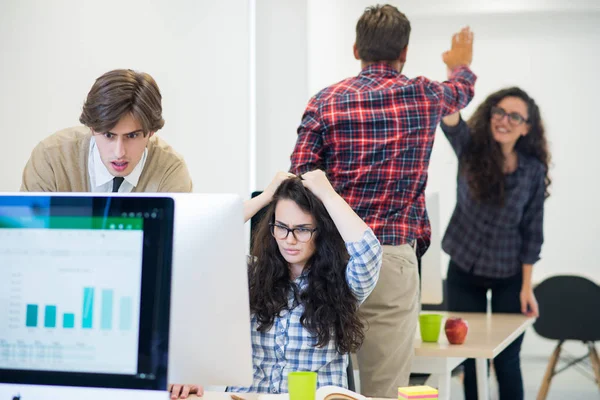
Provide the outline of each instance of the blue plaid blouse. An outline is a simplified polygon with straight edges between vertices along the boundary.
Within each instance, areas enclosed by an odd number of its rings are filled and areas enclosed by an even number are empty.
[[[331,341],[322,348],[315,347],[316,339],[299,323],[305,307],[301,304],[294,306],[294,293],[290,290],[288,299],[290,310],[283,310],[280,316],[275,318],[274,323],[270,330],[264,333],[257,330],[258,323],[254,314],[251,319],[251,334],[253,358],[253,384],[249,387],[228,387],[229,392],[287,393],[287,376],[290,371],[318,371],[317,383],[319,387],[326,385],[335,385],[347,388],[346,370],[348,363],[348,355],[338,353],[335,342]],[[373,290],[377,282],[382,260],[382,247],[372,231],[368,228],[360,241],[346,243],[350,259],[346,271],[346,281],[359,302],[363,302]],[[295,281],[301,291],[308,285],[307,274],[303,273]]]
[[[513,276],[520,272],[523,264],[533,264],[538,261],[543,241],[543,223],[546,167],[539,160],[523,154],[518,154],[518,166],[515,172],[506,175],[505,188],[505,205],[501,207],[479,203],[472,198],[466,178],[459,173],[457,184],[457,203],[443,239],[442,248],[460,268],[475,275],[493,278],[504,278]],[[457,126],[450,127],[442,123],[441,128],[451,144],[459,160],[470,139],[470,130],[462,118]]]

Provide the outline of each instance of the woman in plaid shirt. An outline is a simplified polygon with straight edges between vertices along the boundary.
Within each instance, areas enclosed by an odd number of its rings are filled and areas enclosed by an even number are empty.
[[[538,261],[543,239],[543,221],[544,201],[547,196],[549,155],[545,134],[538,106],[523,90],[513,87],[493,93],[477,109],[467,124],[458,113],[443,118],[442,128],[459,159],[459,171],[457,187],[457,203],[443,240],[443,250],[451,256],[447,277],[449,311],[487,312],[487,290],[492,290],[492,312],[509,313],[522,313],[529,316],[538,316],[538,308],[531,284],[532,265]],[[522,335],[493,360],[501,399],[519,400],[524,397],[519,355],[523,337]],[[474,359],[465,362],[465,387],[466,399],[477,399],[477,392]]]
[[[373,290],[378,279],[382,258],[382,248],[374,233],[365,223],[335,191],[323,171],[317,170],[303,174],[301,179],[287,173],[278,173],[269,186],[262,194],[246,202],[244,212],[247,221],[264,206],[270,205],[257,229],[248,270],[249,282],[254,378],[251,387],[228,387],[229,392],[287,393],[287,375],[294,371],[314,371],[318,373],[317,386],[332,385],[347,387],[346,371],[349,354],[359,348],[364,338],[364,325],[358,313],[359,306]],[[188,393],[202,392],[202,387],[174,385],[171,389],[172,397],[186,398]]]

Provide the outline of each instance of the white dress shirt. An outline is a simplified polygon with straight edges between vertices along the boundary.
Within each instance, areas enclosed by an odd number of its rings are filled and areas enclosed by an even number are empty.
[[[90,192],[112,193],[113,181],[114,176],[109,171],[103,163],[101,159],[98,147],[93,136],[92,137],[90,143],[90,149],[88,159],[88,170],[90,181]],[[125,176],[123,181],[118,190],[119,193],[130,193],[136,185],[137,185],[145,164],[148,150],[146,148],[140,161],[129,175]]]

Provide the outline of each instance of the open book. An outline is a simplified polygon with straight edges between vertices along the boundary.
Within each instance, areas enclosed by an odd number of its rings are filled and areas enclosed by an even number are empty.
[[[352,391],[336,386],[330,386],[324,386],[318,389],[317,388],[315,400],[367,400],[368,398]],[[287,394],[263,394],[258,396],[258,400],[285,400],[289,399],[289,395]]]

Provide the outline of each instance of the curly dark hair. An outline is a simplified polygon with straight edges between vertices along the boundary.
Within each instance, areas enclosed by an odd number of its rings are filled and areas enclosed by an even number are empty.
[[[289,290],[293,291],[296,301],[304,305],[305,309],[300,322],[317,340],[316,347],[322,347],[335,339],[337,351],[342,354],[355,351],[361,346],[364,339],[364,325],[359,315],[359,303],[346,281],[346,268],[349,257],[344,241],[324,205],[313,193],[306,189],[299,178],[290,178],[281,183],[256,231],[251,253],[252,257],[249,266],[250,311],[257,316],[259,332],[266,332],[272,327],[275,318],[283,310],[288,309],[288,300]],[[292,200],[303,210],[311,214],[315,221],[317,229],[313,236],[315,251],[305,266],[308,270],[308,286],[301,293],[290,277],[289,265],[280,252],[276,241],[271,233],[269,223],[275,222],[275,209],[278,201],[284,199]]]
[[[531,156],[539,160],[546,168],[545,184],[546,188],[545,196],[549,196],[548,188],[552,182],[549,176],[550,153],[549,152],[539,108],[533,99],[523,90],[517,87],[510,87],[491,94],[476,110],[468,122],[471,134],[471,139],[460,159],[460,170],[466,177],[473,197],[480,202],[499,206],[503,206],[505,202],[505,177],[503,169],[504,157],[499,144],[493,138],[490,127],[491,109],[506,97],[517,97],[524,101],[528,108],[530,132],[518,139],[515,148],[519,153]]]

